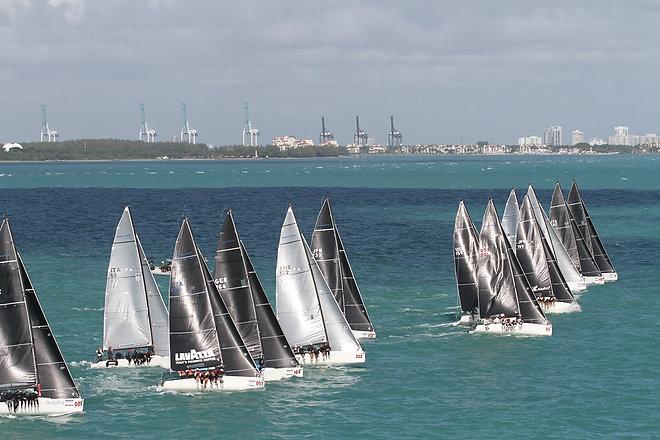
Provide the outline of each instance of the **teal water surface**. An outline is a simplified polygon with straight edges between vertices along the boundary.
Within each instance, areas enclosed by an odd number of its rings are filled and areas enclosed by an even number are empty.
[[[419,438],[570,438],[655,437],[660,436],[658,360],[660,333],[657,326],[660,243],[660,163],[656,156],[584,157],[470,157],[387,156],[363,158],[203,162],[123,162],[0,164],[0,209],[10,216],[15,238],[46,313],[85,400],[85,414],[44,420],[0,418],[0,428],[6,438],[173,438]],[[124,206],[130,203],[138,232],[147,252],[158,260],[170,257],[181,217],[188,216],[203,253],[212,256],[224,209],[232,208],[241,234],[272,301],[277,241],[287,205],[292,202],[302,230],[309,236],[323,197],[331,196],[335,215],[379,338],[365,343],[367,363],[356,367],[306,368],[303,379],[270,384],[263,391],[227,394],[175,395],[156,392],[159,369],[95,371],[88,367],[101,340],[105,278],[114,229]],[[559,179],[567,190],[573,177],[579,180],[591,214],[620,276],[619,282],[589,289],[580,299],[582,314],[552,316],[554,335],[548,338],[470,336],[452,324],[457,314],[451,238],[456,205],[463,197],[478,228],[487,198],[492,195],[501,211],[510,187],[534,184],[541,201],[547,206],[554,182]],[[167,278],[159,278],[163,294],[167,299]]]

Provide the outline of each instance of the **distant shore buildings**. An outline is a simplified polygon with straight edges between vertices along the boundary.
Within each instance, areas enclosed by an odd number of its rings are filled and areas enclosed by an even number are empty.
[[[628,126],[619,125],[614,127],[613,132],[606,140],[598,137],[593,137],[589,142],[585,142],[585,136],[583,131],[576,129],[571,132],[571,146],[587,143],[592,146],[601,146],[605,145],[620,146],[660,146],[660,138],[657,134],[653,133],[643,135],[631,134]],[[519,138],[518,143],[519,147],[552,147],[565,146],[563,139],[563,130],[561,126],[554,125],[545,129],[542,137],[533,135]]]

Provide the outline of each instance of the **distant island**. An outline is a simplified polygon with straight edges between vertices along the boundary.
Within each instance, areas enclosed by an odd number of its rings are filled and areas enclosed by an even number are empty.
[[[135,140],[113,139],[82,139],[53,142],[29,142],[18,144],[5,144],[0,151],[0,161],[54,161],[97,160],[212,159],[265,158],[294,158],[337,157],[358,154],[426,154],[430,155],[459,154],[474,155],[541,154],[643,154],[660,152],[658,146],[640,145],[635,146],[613,145],[603,145],[595,146],[585,143],[568,146],[538,147],[522,147],[515,145],[489,144],[483,140],[473,145],[432,144],[389,147],[378,145],[351,145],[345,146],[319,145],[308,145],[284,149],[274,145],[254,146],[233,145],[212,147],[205,144],[192,144],[184,142],[147,142]]]

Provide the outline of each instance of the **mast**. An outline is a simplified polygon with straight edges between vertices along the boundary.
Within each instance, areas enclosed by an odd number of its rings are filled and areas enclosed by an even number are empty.
[[[21,256],[17,252],[17,257],[24,289],[27,307],[31,325],[37,375],[41,396],[55,399],[66,398],[79,398],[80,394],[67,366],[55,337],[44,313],[23,262]]]
[[[256,311],[250,288],[248,272],[241,250],[240,241],[236,228],[232,212],[230,209],[226,215],[222,231],[219,237],[215,258],[214,280],[215,285],[252,357],[256,359],[263,359],[263,352]]]
[[[184,218],[176,242],[172,262],[169,300],[170,304],[169,322],[170,334],[170,346],[171,370],[178,371],[193,369],[218,367],[223,364],[222,354],[214,314],[212,309],[207,280],[202,265],[206,266],[200,259],[188,220]]]
[[[296,367],[300,364],[296,359],[291,347],[283,332],[270,304],[257,274],[247,251],[241,240],[241,248],[248,272],[250,289],[255,307],[263,351],[264,367],[269,368],[281,368]]]
[[[476,230],[463,201],[460,201],[455,221],[453,239],[455,272],[460,305],[462,312],[469,313],[478,313],[478,297],[477,266],[479,254],[479,238]]]
[[[512,188],[506,203],[501,223],[511,247],[515,249],[516,245],[516,239],[519,211],[519,205],[516,193],[515,188]]]
[[[311,247],[313,255],[341,310],[345,315],[346,309],[342,285],[342,276],[339,258],[339,248],[335,232],[334,221],[330,207],[330,202],[329,198],[325,198],[317,218],[312,236]]]

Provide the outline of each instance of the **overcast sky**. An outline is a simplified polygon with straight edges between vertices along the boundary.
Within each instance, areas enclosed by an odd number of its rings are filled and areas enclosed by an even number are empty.
[[[191,126],[198,130],[200,141],[215,144],[239,143],[243,121],[242,102],[248,100],[253,124],[260,129],[264,143],[274,136],[287,134],[318,139],[321,114],[341,144],[351,141],[355,115],[359,115],[362,128],[377,141],[385,142],[391,114],[407,143],[475,142],[484,138],[491,142],[514,143],[520,135],[541,134],[544,127],[555,124],[563,125],[565,141],[575,127],[584,131],[586,138],[607,136],[617,124],[629,125],[632,133],[660,133],[660,1],[553,0],[319,1],[121,0],[0,0],[0,141],[37,140],[40,130],[40,104],[47,105],[50,127],[60,131],[62,139],[89,137],[135,138],[139,130],[138,103],[145,102],[149,125],[157,130],[161,140],[171,139],[180,130],[180,102],[187,102]]]

